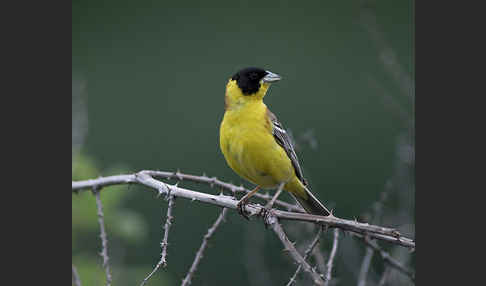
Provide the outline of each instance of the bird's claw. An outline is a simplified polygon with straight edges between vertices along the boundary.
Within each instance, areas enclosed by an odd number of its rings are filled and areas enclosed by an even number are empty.
[[[260,216],[262,216],[265,227],[266,228],[268,228],[269,223],[270,225],[269,220],[270,216],[273,215],[273,209],[265,207],[262,207],[259,213]]]
[[[249,217],[245,210],[245,205],[246,207],[247,201],[245,200],[240,200],[237,205],[237,209],[238,213],[248,220],[249,220]]]

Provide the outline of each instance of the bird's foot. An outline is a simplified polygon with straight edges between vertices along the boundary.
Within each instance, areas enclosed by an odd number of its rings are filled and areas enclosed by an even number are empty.
[[[248,220],[249,220],[249,217],[246,211],[245,212],[245,207],[248,202],[247,200],[243,199],[241,199],[237,204],[237,209],[238,213]]]
[[[265,206],[266,207],[262,207],[259,213],[260,216],[262,216],[265,227],[267,229],[270,224],[270,217],[274,215],[273,209],[272,208],[268,208]]]

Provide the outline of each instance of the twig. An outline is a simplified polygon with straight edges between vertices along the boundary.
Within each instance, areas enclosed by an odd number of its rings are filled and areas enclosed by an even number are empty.
[[[175,203],[175,199],[172,194],[168,198],[168,205],[166,222],[164,228],[164,234],[163,239],[161,245],[162,250],[161,253],[161,258],[151,273],[142,281],[141,286],[143,286],[160,267],[161,265],[165,268],[167,266],[166,255],[167,255],[168,237],[169,231],[172,224],[172,220],[173,218],[172,213],[172,209]]]
[[[285,183],[281,183],[279,186],[277,191],[270,201],[269,201],[265,207],[270,209],[271,207],[272,209],[273,205],[278,197],[279,197],[283,190]]]
[[[93,186],[92,189],[96,199],[97,210],[98,220],[100,227],[100,236],[102,243],[102,250],[100,254],[103,258],[103,267],[105,268],[106,278],[106,285],[109,286],[111,285],[112,279],[110,271],[108,251],[107,243],[108,245],[107,237],[104,224],[104,216],[102,208],[102,203],[100,197],[100,192],[97,186]]]
[[[318,243],[323,230],[323,227],[319,227],[318,233],[316,235],[314,239],[306,250],[303,258],[305,260],[307,259],[314,248]],[[291,278],[287,285],[288,286],[294,285],[292,284],[295,283],[297,275],[300,273],[302,266],[300,263],[294,274]]]
[[[331,279],[332,271],[333,264],[337,250],[339,237],[339,229],[335,229],[334,232],[333,246],[332,247],[328,262],[327,263],[327,270],[325,275],[326,279],[325,286],[327,286]]]
[[[378,284],[378,286],[384,286],[391,270],[392,269],[388,266],[385,266],[385,268],[383,272],[382,276]]]
[[[315,249],[312,253],[312,255],[315,261],[317,268],[321,272],[325,272],[326,268],[326,264],[324,256],[324,252],[320,251],[319,251]]]
[[[118,184],[136,183],[144,185],[156,190],[161,194],[166,194],[170,191],[174,196],[229,208],[236,209],[238,201],[232,197],[221,194],[217,195],[213,195],[190,190],[158,181],[151,176],[153,171],[142,171],[135,174],[113,176],[84,181],[72,182],[72,189],[73,191],[96,187],[98,189],[104,186]],[[355,221],[343,219],[332,216],[320,216],[301,213],[289,212],[275,209],[271,211],[280,219],[304,221],[312,222],[318,224],[324,224],[330,227],[334,227],[360,234],[365,234],[371,238],[383,240],[399,245],[411,248],[415,248],[415,242],[408,238],[402,236],[396,229],[383,227]],[[261,212],[263,206],[252,204],[245,205],[245,212],[255,215]]]
[[[72,281],[75,286],[81,286],[81,282],[76,268],[72,263]]]
[[[174,172],[170,172],[147,170],[141,171],[142,172],[156,178],[164,178],[169,179],[174,178],[180,180],[180,181],[185,180],[196,182],[209,184],[211,187],[216,186],[230,191],[234,193],[239,192],[247,193],[251,191],[242,186],[238,186],[225,182],[221,181],[215,177],[200,176],[187,174],[182,173],[178,171]],[[118,175],[101,178],[90,180],[75,182],[73,182],[73,191],[75,187],[78,190],[88,188],[93,184],[97,184],[101,183],[104,186],[115,185],[123,183],[138,183],[134,174],[129,175]],[[295,205],[276,199],[275,204],[286,208],[287,210],[305,213],[305,211],[299,205]],[[254,196],[262,199],[268,201],[273,197],[267,194],[256,193]]]
[[[223,209],[218,217],[212,226],[204,237],[201,245],[197,253],[196,254],[194,261],[188,272],[186,276],[182,282],[181,286],[189,285],[194,274],[201,259],[202,259],[204,251],[207,246],[208,241],[214,233],[219,225],[223,221],[227,211],[227,208],[223,208]]]
[[[252,191],[247,189],[242,186],[237,186],[220,180],[215,177],[199,176],[181,173],[177,171],[176,173],[171,172],[155,171],[146,170],[145,172],[156,178],[175,178],[181,180],[186,180],[203,183],[209,184],[211,187],[216,186],[226,189],[234,193],[237,192],[250,193],[248,192]],[[294,205],[280,200],[276,200],[275,203],[276,204],[286,208],[287,210],[305,213],[305,210],[298,205]],[[267,201],[271,200],[273,198],[267,194],[255,193],[253,196],[260,198]]]
[[[272,229],[280,240],[284,246],[284,251],[288,251],[290,255],[303,269],[306,272],[312,277],[313,281],[316,285],[323,285],[324,280],[322,276],[313,268],[312,268],[298,252],[294,246],[294,243],[290,242],[283,229],[278,221],[277,217],[271,212],[270,212],[267,218],[267,225],[270,225]]]
[[[406,275],[414,282],[415,282],[415,274],[410,270],[409,270],[405,267],[398,261],[392,257],[389,253],[385,251],[381,248],[374,242],[370,240],[367,236],[362,237],[364,236],[357,234],[353,234],[353,235],[361,238],[367,246],[375,251],[379,252],[380,255],[386,264],[396,269]]]
[[[368,247],[366,247],[366,253],[363,259],[360,271],[358,278],[358,286],[364,286],[366,285],[366,281],[367,275],[374,252],[372,248]]]

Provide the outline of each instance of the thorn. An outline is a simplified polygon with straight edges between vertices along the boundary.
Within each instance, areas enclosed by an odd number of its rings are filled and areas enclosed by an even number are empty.
[[[396,237],[397,238],[399,238],[401,235],[399,231],[395,230],[393,230],[392,233],[392,235]]]
[[[178,180],[182,181],[183,179],[180,172],[180,171],[179,167],[176,172],[175,171],[174,175]]]
[[[217,178],[215,177],[213,177],[211,178],[210,187],[213,188],[215,183],[217,180]]]

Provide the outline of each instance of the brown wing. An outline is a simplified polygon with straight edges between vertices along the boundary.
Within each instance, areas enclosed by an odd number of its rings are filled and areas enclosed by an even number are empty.
[[[294,168],[296,175],[301,182],[306,186],[307,182],[303,176],[303,173],[301,168],[290,137],[287,132],[274,114],[267,108],[267,115],[270,120],[272,124],[272,132],[274,137],[276,141],[286,152]]]

